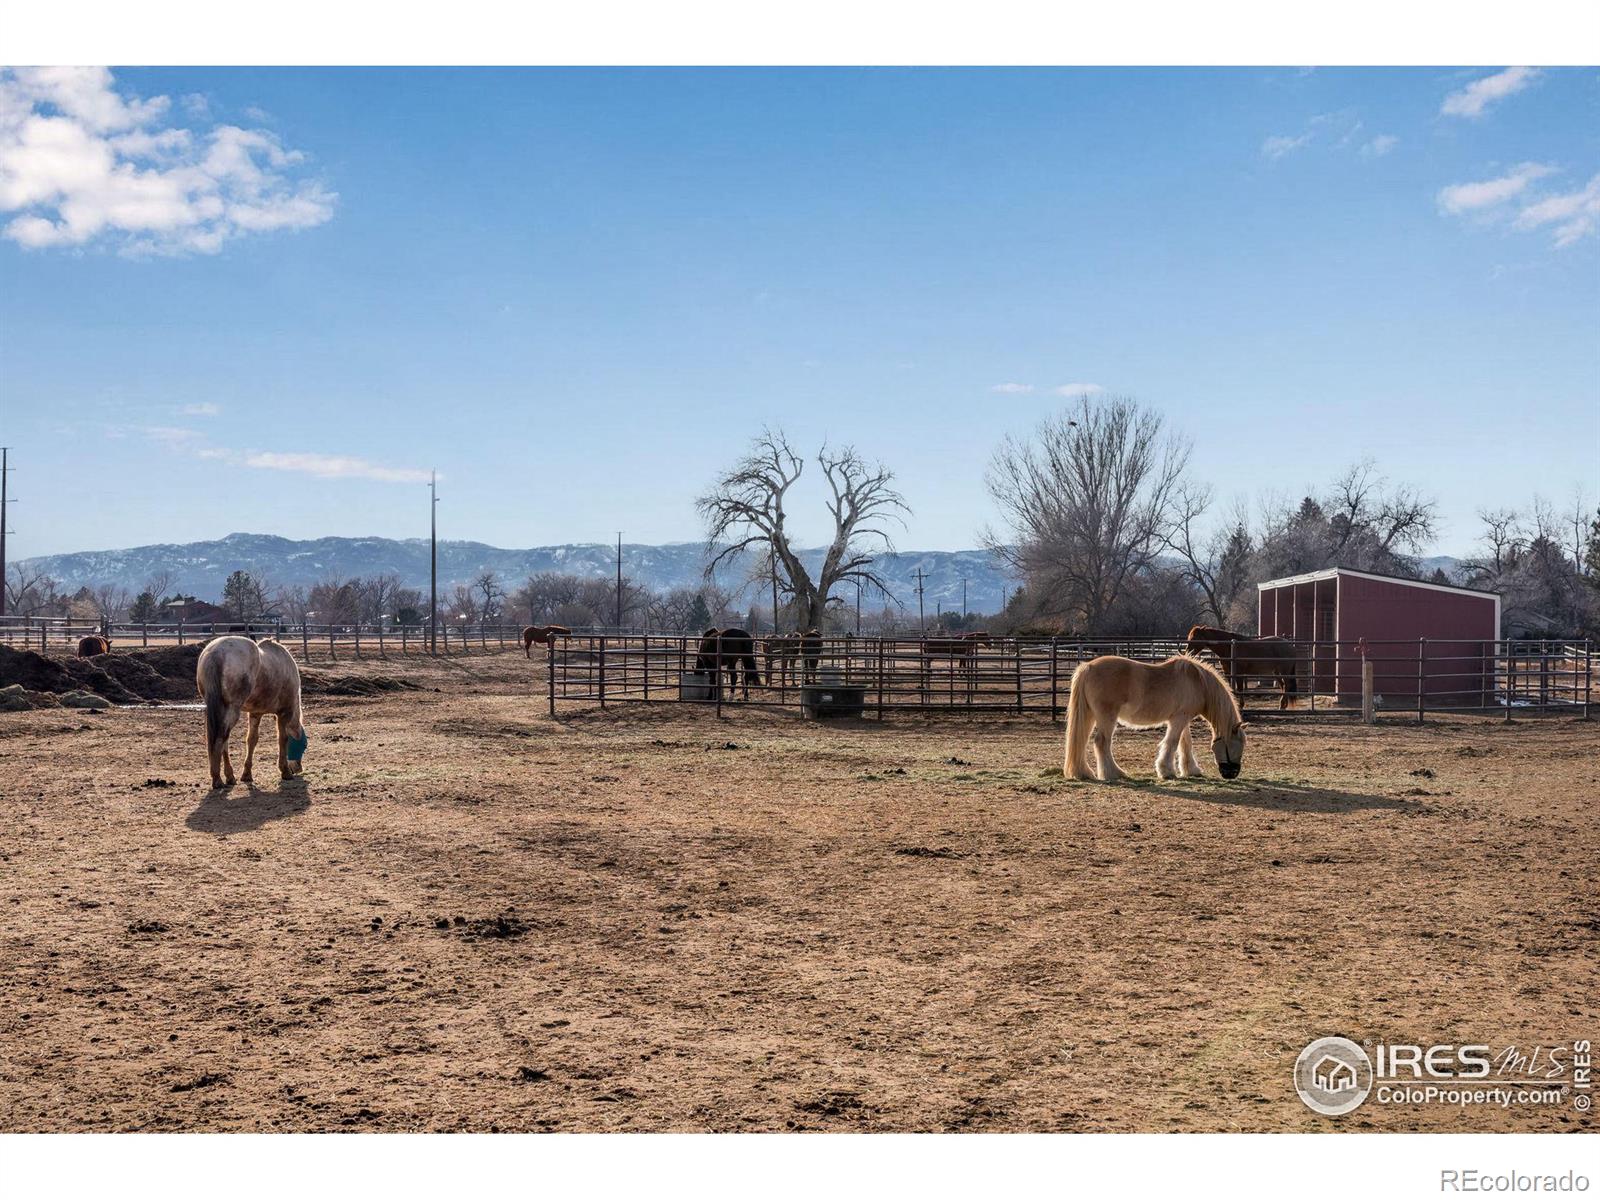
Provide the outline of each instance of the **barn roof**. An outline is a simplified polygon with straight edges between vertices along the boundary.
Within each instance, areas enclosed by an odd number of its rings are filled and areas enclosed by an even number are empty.
[[[1262,591],[1288,585],[1318,582],[1335,578],[1341,575],[1396,583],[1408,586],[1464,594],[1499,600],[1500,593],[1491,591],[1429,581],[1338,567],[1333,567],[1314,572],[1258,583],[1257,588]]]

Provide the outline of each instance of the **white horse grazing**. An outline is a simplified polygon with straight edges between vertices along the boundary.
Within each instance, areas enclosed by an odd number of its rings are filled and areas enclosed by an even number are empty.
[[[1163,779],[1202,774],[1191,745],[1190,726],[1197,715],[1212,727],[1212,749],[1222,777],[1232,779],[1240,773],[1245,742],[1244,725],[1238,704],[1226,681],[1214,668],[1194,658],[1180,655],[1152,665],[1108,654],[1078,666],[1071,681],[1063,772],[1069,779],[1093,779],[1085,751],[1092,738],[1098,761],[1098,779],[1109,783],[1125,777],[1112,755],[1112,738],[1118,722],[1137,729],[1166,724],[1155,762],[1156,774]]]
[[[271,714],[275,717],[278,737],[278,767],[285,781],[302,771],[302,758],[308,741],[302,722],[300,673],[289,651],[273,639],[257,643],[244,636],[221,636],[207,643],[197,662],[197,688],[205,703],[207,745],[213,789],[236,782],[227,744],[241,713],[248,714],[247,753],[241,779],[251,783],[253,760],[262,715]]]

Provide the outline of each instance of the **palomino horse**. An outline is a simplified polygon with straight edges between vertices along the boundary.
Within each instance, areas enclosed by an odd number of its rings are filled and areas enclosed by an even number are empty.
[[[101,635],[89,635],[80,640],[77,649],[77,658],[86,658],[101,654],[110,652],[111,643],[109,638]]]
[[[557,637],[568,638],[572,632],[569,628],[557,625],[533,626],[523,627],[521,636],[526,656],[531,660],[531,645],[537,643],[551,647]]]
[[[739,685],[740,668],[743,668],[743,692],[745,700],[749,698],[749,689],[752,678],[757,687],[762,686],[762,678],[755,654],[754,641],[749,632],[736,628],[721,630],[713,628],[704,632],[699,644],[695,666],[696,671],[710,672],[720,688],[720,672],[727,671],[729,688]]]
[[[300,672],[290,652],[273,639],[256,642],[244,636],[221,636],[207,643],[197,661],[197,688],[205,703],[207,745],[213,789],[236,782],[227,743],[241,713],[248,715],[247,753],[240,780],[251,783],[253,760],[262,715],[274,715],[278,738],[278,767],[284,781],[301,772],[303,755],[308,741],[302,722]]]
[[[1299,653],[1293,642],[1279,637],[1250,637],[1213,627],[1196,624],[1188,632],[1185,650],[1192,655],[1209,649],[1227,669],[1229,681],[1236,694],[1243,694],[1245,683],[1252,678],[1272,678],[1283,686],[1280,710],[1287,710],[1298,691]]]
[[[1180,655],[1152,665],[1108,654],[1078,666],[1071,681],[1063,770],[1068,779],[1093,779],[1086,752],[1091,739],[1095,747],[1099,779],[1108,783],[1125,777],[1113,758],[1112,741],[1118,722],[1139,729],[1166,724],[1155,762],[1156,774],[1163,779],[1202,774],[1191,745],[1190,724],[1199,715],[1213,729],[1212,749],[1222,777],[1229,779],[1239,776],[1245,744],[1244,725],[1236,699],[1220,673],[1202,660]]]

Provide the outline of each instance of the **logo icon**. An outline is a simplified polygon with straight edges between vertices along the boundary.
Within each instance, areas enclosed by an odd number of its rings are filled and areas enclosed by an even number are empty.
[[[1373,1079],[1372,1063],[1360,1045],[1344,1037],[1325,1037],[1312,1042],[1298,1056],[1294,1069],[1295,1090],[1307,1107],[1322,1115],[1339,1116],[1351,1112],[1365,1100],[1371,1090]]]

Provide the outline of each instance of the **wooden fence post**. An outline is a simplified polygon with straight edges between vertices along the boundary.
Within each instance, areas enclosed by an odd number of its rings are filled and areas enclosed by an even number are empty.
[[[359,659],[361,656],[361,624],[358,620],[354,627],[354,656]]]
[[[1417,717],[1419,724],[1424,722],[1425,706],[1425,673],[1424,662],[1427,638],[1418,638],[1417,677]]]
[[[143,648],[148,648],[148,621],[142,623],[141,628],[141,644]]]
[[[304,660],[309,663],[309,631],[307,622],[302,619],[302,639]]]
[[[330,659],[336,660],[334,625],[330,622],[327,627],[329,647]]]

